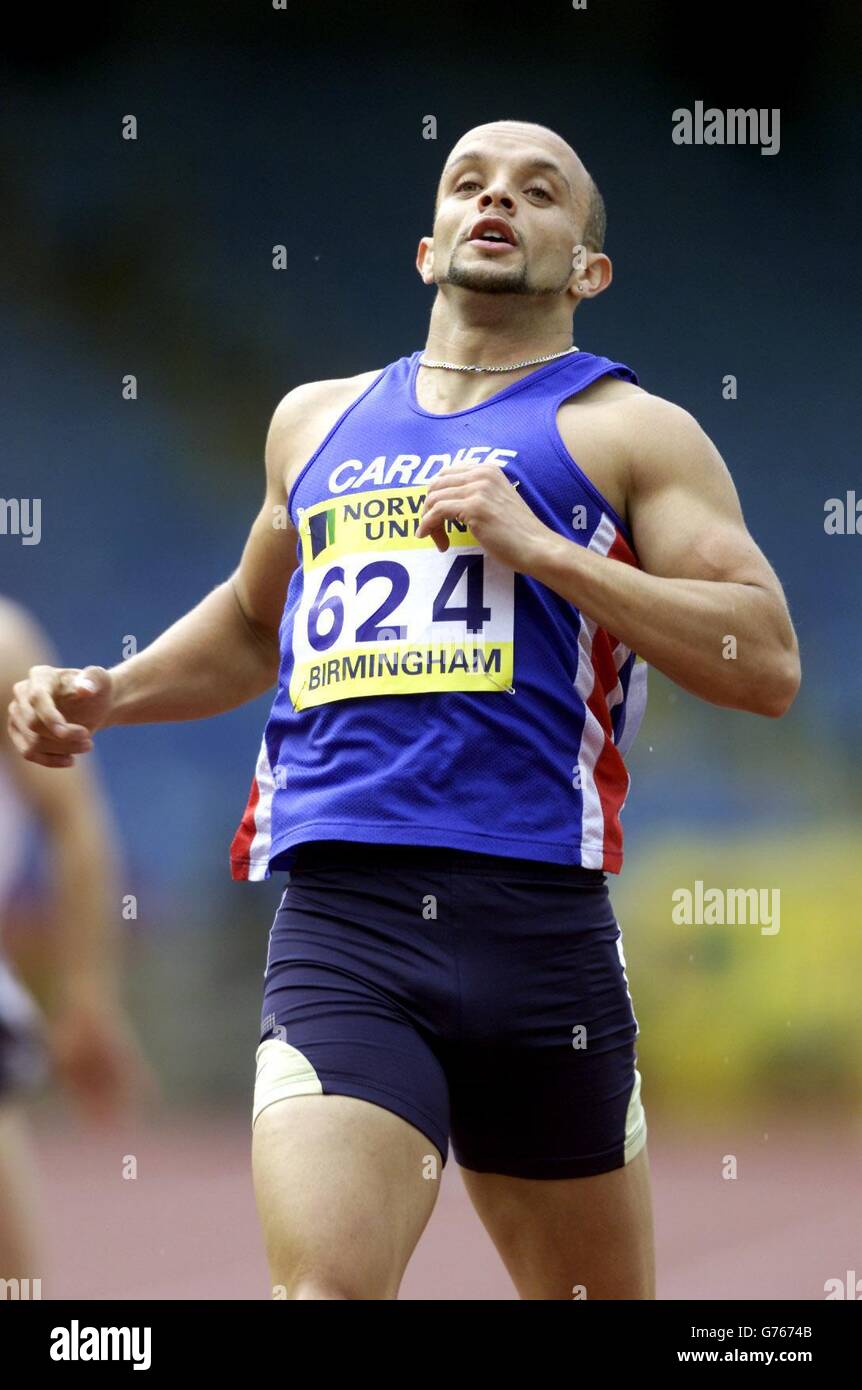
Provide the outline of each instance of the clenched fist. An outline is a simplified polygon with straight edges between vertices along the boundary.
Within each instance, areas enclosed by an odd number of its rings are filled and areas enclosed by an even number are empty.
[[[438,550],[446,551],[450,544],[445,525],[447,520],[465,523],[486,552],[517,571],[529,574],[550,543],[558,541],[559,537],[541,521],[518,494],[517,485],[512,483],[498,465],[478,464],[471,467],[442,469],[428,486],[423,513],[415,535],[420,538],[431,536]]]
[[[12,743],[25,759],[49,767],[68,767],[74,764],[74,756],[92,749],[92,733],[106,722],[113,700],[112,679],[108,671],[99,666],[90,666],[81,670],[38,665],[31,668],[26,679],[15,684],[8,712],[8,733]]]

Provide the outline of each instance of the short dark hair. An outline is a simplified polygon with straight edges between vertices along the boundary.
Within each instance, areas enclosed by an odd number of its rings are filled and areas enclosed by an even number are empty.
[[[588,206],[584,224],[583,235],[584,245],[593,252],[603,252],[607,226],[607,220],[604,200],[593,178],[589,176],[590,181]]]

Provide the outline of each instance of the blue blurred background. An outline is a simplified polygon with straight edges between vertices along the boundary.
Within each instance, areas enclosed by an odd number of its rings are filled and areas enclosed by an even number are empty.
[[[0,535],[0,591],[26,603],[50,634],[63,665],[116,664],[130,634],[141,648],[232,571],[263,494],[262,441],[278,399],[299,382],[375,369],[422,346],[432,299],[412,266],[419,237],[430,232],[435,185],[449,148],[470,125],[507,116],[549,124],[576,147],[606,198],[613,288],[575,316],[575,342],[633,366],[645,388],[692,411],[729,463],[751,531],[783,580],[803,651],[803,688],[789,716],[774,722],[700,703],[652,672],[650,706],[630,763],[626,869],[615,893],[641,1029],[645,1096],[699,1113],[705,1077],[730,1106],[777,1096],[788,1080],[815,1106],[858,1096],[862,1037],[851,981],[858,976],[860,782],[856,754],[862,678],[856,639],[862,593],[862,536],[825,534],[824,503],[862,485],[859,457],[859,30],[852,5],[823,3],[801,23],[765,6],[761,35],[749,7],[535,2],[514,17],[496,5],[436,4],[429,8],[295,0],[287,5],[134,5],[37,13],[2,59],[2,398],[0,496],[42,498],[42,543]],[[97,749],[125,845],[124,890],[139,895],[131,984],[149,1047],[171,1096],[238,1096],[248,1091],[268,927],[283,883],[231,884],[226,851],[243,809],[269,697],[210,722],[107,731]],[[669,893],[696,880],[782,889],[782,934],[770,939],[751,929],[672,926]],[[700,100],[717,107],[781,108],[780,150],[674,144],[671,112]],[[24,905],[39,877],[35,847],[17,895]],[[138,118],[138,140],[120,139],[125,115]],[[137,376],[138,400],[121,398],[125,374]],[[275,244],[287,246],[287,270],[271,268]],[[738,399],[722,398],[726,375],[737,377]],[[422,138],[427,116],[436,117],[437,139]]]

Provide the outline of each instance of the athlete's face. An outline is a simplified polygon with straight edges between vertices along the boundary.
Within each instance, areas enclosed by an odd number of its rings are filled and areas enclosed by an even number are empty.
[[[579,242],[587,194],[585,170],[567,144],[551,132],[539,130],[521,133],[489,124],[470,132],[454,147],[441,176],[433,239],[424,239],[425,253],[420,249],[420,271],[427,283],[448,284],[490,294],[562,295],[574,281],[573,252]],[[505,241],[494,240],[494,232],[505,235]]]

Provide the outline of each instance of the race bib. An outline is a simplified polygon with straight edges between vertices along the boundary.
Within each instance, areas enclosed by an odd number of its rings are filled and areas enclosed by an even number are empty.
[[[304,589],[293,623],[293,669],[289,691],[295,710],[359,696],[415,694],[436,691],[496,691],[512,689],[513,665],[514,571],[484,553],[469,529],[462,523],[446,522],[450,549],[439,553],[431,537],[416,538],[427,490],[419,486],[370,491],[331,499],[306,509],[299,519]]]

